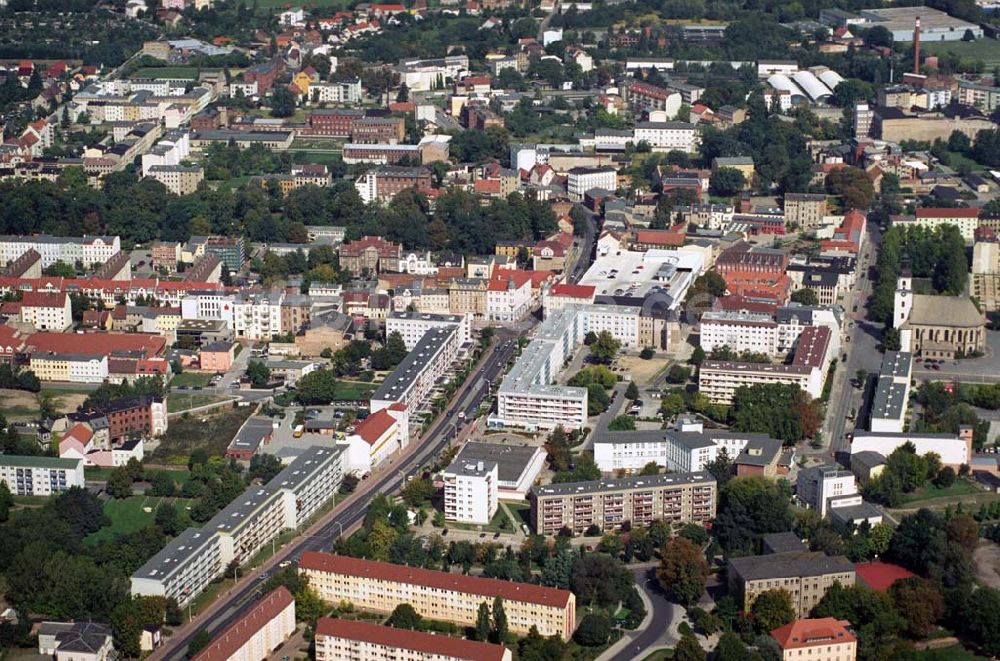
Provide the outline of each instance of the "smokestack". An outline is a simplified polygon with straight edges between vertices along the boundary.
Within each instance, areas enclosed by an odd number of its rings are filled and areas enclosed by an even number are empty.
[[[914,39],[914,75],[920,75],[920,35],[921,31],[920,24],[920,18],[918,15],[915,20]]]

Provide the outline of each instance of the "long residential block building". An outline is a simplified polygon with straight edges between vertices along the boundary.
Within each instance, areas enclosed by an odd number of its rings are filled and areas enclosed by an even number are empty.
[[[410,412],[416,411],[429,394],[434,385],[458,356],[461,345],[458,326],[452,325],[429,329],[391,374],[386,377],[370,399],[370,412],[374,413],[394,405],[402,405]]]
[[[569,639],[575,629],[575,595],[570,591],[523,583],[455,574],[329,554],[308,551],[303,553],[299,563],[300,572],[308,577],[310,586],[316,589],[322,599],[332,603],[349,602],[357,609],[390,614],[400,603],[408,603],[422,616],[468,626],[475,625],[479,607],[484,602],[491,606],[496,596],[502,599],[510,630],[515,633],[526,634],[534,625],[542,636],[556,635],[565,640]]]
[[[728,576],[731,593],[738,595],[737,600],[741,607],[748,611],[758,596],[768,590],[783,589],[790,594],[793,607],[798,617],[806,617],[833,585],[837,582],[846,587],[855,584],[855,566],[843,556],[828,556],[822,552],[790,551],[765,555],[730,558],[728,566]]]
[[[78,260],[88,267],[96,264],[103,264],[122,248],[119,236],[58,237],[45,235],[25,236],[9,236],[0,236],[0,264],[6,264],[15,260],[30,249],[35,250],[41,257],[42,268],[46,268],[59,260],[73,266]]]
[[[715,517],[716,480],[709,472],[693,473],[675,473],[651,476],[638,476],[592,481],[534,486],[531,492],[531,517],[536,533],[546,535],[556,535],[565,527],[578,535],[594,524],[602,530],[619,530],[626,521],[634,525],[645,526],[659,518],[674,524],[705,523]]]
[[[391,659],[395,661],[512,661],[512,652],[500,645],[400,629],[358,620],[319,618],[316,627],[316,661],[367,661],[371,659]]]
[[[12,494],[24,496],[47,496],[66,491],[74,486],[82,488],[85,484],[84,473],[84,461],[80,459],[67,459],[48,457],[0,455],[0,482],[5,483]]]
[[[251,605],[250,609],[235,622],[222,630],[199,652],[191,656],[191,661],[254,661],[265,659],[296,631],[295,599],[285,586],[279,586]]]
[[[429,329],[456,326],[459,332],[459,342],[463,344],[470,339],[470,325],[468,315],[406,312],[395,312],[390,312],[386,320],[386,338],[394,332],[399,333],[408,351],[412,351]]]
[[[314,446],[307,450],[265,485],[248,489],[201,528],[190,528],[173,540],[131,576],[131,591],[133,595],[165,596],[175,598],[182,607],[191,601],[233,561],[246,562],[259,550],[284,530],[298,528],[334,496],[342,481],[344,452],[342,448]]]

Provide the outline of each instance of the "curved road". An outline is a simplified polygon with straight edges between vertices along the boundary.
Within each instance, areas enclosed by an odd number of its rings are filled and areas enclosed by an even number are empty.
[[[673,620],[675,609],[680,608],[667,600],[655,577],[656,563],[651,566],[633,567],[632,570],[637,588],[644,592],[652,604],[651,618],[647,627],[641,631],[626,633],[623,640],[628,639],[628,643],[611,657],[601,656],[602,661],[629,661],[643,658],[650,649],[662,646],[672,646],[676,644],[676,637],[670,634],[677,630]]]
[[[401,486],[405,475],[411,475],[435,457],[455,436],[457,429],[452,414],[463,410],[468,418],[488,395],[490,385],[503,374],[505,366],[516,353],[517,338],[501,330],[492,350],[471,374],[442,417],[437,420],[423,439],[402,456],[402,462],[365,483],[353,497],[336,508],[304,536],[297,538],[238,583],[236,587],[187,624],[177,628],[166,644],[154,653],[149,659],[184,660],[189,641],[197,631],[203,629],[213,635],[242,617],[246,607],[260,594],[262,581],[272,574],[277,565],[286,560],[296,562],[304,551],[329,551],[337,538],[360,525],[366,512],[369,494],[394,492]]]

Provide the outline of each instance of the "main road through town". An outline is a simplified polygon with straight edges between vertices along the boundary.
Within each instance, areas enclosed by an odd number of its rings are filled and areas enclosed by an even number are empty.
[[[500,329],[492,348],[474,369],[442,415],[419,441],[407,448],[393,460],[393,464],[360,484],[357,492],[325,516],[304,535],[294,540],[258,568],[251,572],[190,622],[176,629],[164,645],[152,655],[151,659],[181,660],[185,657],[189,642],[196,632],[203,629],[213,635],[242,617],[249,606],[260,594],[263,581],[285,560],[296,562],[304,551],[329,551],[334,541],[343,534],[348,534],[362,522],[371,496],[377,493],[394,493],[410,477],[436,457],[461,431],[465,420],[470,420],[478,407],[489,395],[491,388],[503,374],[505,366],[516,355],[518,338],[514,333]]]

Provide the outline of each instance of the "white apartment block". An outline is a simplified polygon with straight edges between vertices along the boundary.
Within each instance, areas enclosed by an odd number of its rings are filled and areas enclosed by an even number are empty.
[[[393,372],[385,378],[380,386],[372,395],[370,401],[370,410],[372,414],[396,404],[402,404],[407,411],[417,411],[435,384],[445,373],[458,356],[461,345],[457,326],[434,328],[427,331],[421,339]]]
[[[232,327],[237,336],[253,340],[270,340],[273,335],[281,333],[281,305],[285,298],[283,290],[272,290],[264,293],[241,293],[234,298],[232,312]]]
[[[316,661],[331,661],[379,659],[399,661],[512,661],[512,652],[503,646],[440,635],[399,629],[363,621],[323,617],[318,620],[315,634]]]
[[[542,636],[556,635],[567,641],[575,629],[575,595],[570,591],[523,583],[462,575],[336,555],[305,551],[299,561],[300,572],[308,577],[310,586],[316,589],[322,599],[331,603],[350,602],[359,610],[390,614],[400,603],[409,603],[420,615],[467,626],[475,625],[479,606],[484,602],[491,606],[496,597],[502,598],[510,632],[525,634],[534,626]]]
[[[830,465],[825,465],[799,470],[796,483],[796,494],[800,502],[809,508],[817,510],[821,517],[825,517],[829,508],[836,507],[836,501],[844,497],[854,496],[858,493],[854,474],[847,470],[842,470]]]
[[[215,635],[209,644],[191,657],[191,661],[254,661],[266,658],[286,641],[296,631],[295,599],[286,587],[280,586],[253,604],[250,609],[237,620]]]
[[[751,352],[774,356],[783,356],[795,348],[803,331],[812,326],[826,326],[830,331],[832,349],[831,354],[835,354],[839,348],[840,323],[831,309],[789,305],[778,309],[774,317],[764,313],[741,311],[710,311],[702,314],[700,345],[706,353],[726,345],[737,353]]]
[[[71,265],[79,261],[88,267],[97,264],[103,264],[121,249],[120,238],[115,236],[56,237],[47,235],[27,236],[8,236],[0,236],[0,263],[5,264],[15,260],[30,249],[37,251],[41,257],[42,268],[50,266],[59,260]]]
[[[969,427],[961,427],[958,435],[943,433],[919,433],[915,432],[893,433],[884,433],[857,431],[851,442],[850,451],[852,455],[866,451],[874,451],[887,458],[894,450],[907,443],[913,444],[917,454],[922,455],[931,452],[938,454],[942,464],[958,469],[962,464],[969,464],[972,457],[972,443],[973,429]]]
[[[941,225],[952,225],[956,226],[967,243],[973,243],[975,231],[979,224],[979,208],[917,208],[913,217],[894,217],[893,224],[905,227],[910,226],[918,226],[927,228],[932,230]]]
[[[635,307],[594,305],[570,306],[551,312],[539,327],[532,342],[525,348],[517,362],[503,380],[498,393],[498,412],[489,421],[490,426],[501,427],[506,426],[551,429],[561,425],[567,429],[580,429],[587,421],[587,389],[553,384],[563,364],[583,341],[588,331],[607,331],[626,346],[639,347],[640,309]]]
[[[873,400],[869,429],[873,432],[903,433],[905,426],[905,417],[910,390],[913,357],[911,353],[887,351],[884,355]]]
[[[446,520],[464,523],[486,525],[491,521],[498,508],[498,465],[496,461],[483,460],[472,462],[458,458],[441,474],[444,485],[444,511]]]
[[[215,291],[191,291],[180,301],[181,319],[218,320],[225,321],[234,328],[234,310],[236,299],[235,295],[229,295]]]
[[[255,99],[258,95],[259,89],[257,81],[248,82],[240,81],[234,81],[229,83],[228,89],[229,95],[232,98],[239,97],[242,93],[242,96],[248,99]]]
[[[151,167],[158,165],[176,166],[180,164],[190,156],[190,133],[186,131],[171,131],[165,135],[146,153],[141,156],[142,176],[148,176]]]
[[[687,419],[680,419],[675,429],[623,433],[607,432],[594,437],[594,459],[603,473],[611,473],[619,471],[632,472],[638,471],[651,461],[666,467],[673,472],[683,473],[702,472],[724,450],[729,458],[734,459],[749,445],[772,445],[781,443],[763,434],[742,433],[711,429],[706,431],[701,423]]]
[[[512,275],[506,282],[500,279],[490,281],[487,287],[486,296],[486,315],[488,320],[512,323],[517,321],[530,311],[532,298],[531,278],[524,278],[517,282]]]
[[[317,103],[357,104],[361,102],[362,94],[360,79],[326,83],[309,83],[309,96],[311,101]]]
[[[36,330],[61,332],[73,326],[71,300],[69,294],[64,292],[56,293],[25,292],[22,296],[20,315],[21,323],[31,324]]]
[[[825,374],[824,370],[814,367],[799,365],[769,364],[742,362],[714,361],[704,361],[699,368],[698,381],[698,390],[714,403],[731,404],[736,390],[741,387],[748,387],[760,384],[776,384],[796,385],[814,398],[821,397]]]
[[[0,481],[5,483],[12,494],[27,496],[45,496],[66,491],[72,487],[84,487],[84,461],[80,459],[68,459],[48,457],[0,455]]]
[[[618,181],[617,170],[612,167],[578,167],[569,170],[567,176],[567,193],[572,201],[582,201],[586,192],[595,188],[599,188],[614,192],[618,187]]]
[[[675,121],[666,122],[640,122],[636,124],[634,132],[634,139],[636,143],[643,141],[647,142],[655,151],[662,152],[676,150],[692,153],[696,152],[700,143],[694,123]]]
[[[343,477],[344,452],[342,448],[312,446],[264,486],[250,488],[199,529],[190,528],[173,540],[131,576],[131,591],[133,595],[165,596],[176,598],[181,608],[192,600],[234,560],[245,563],[283,530],[299,528],[325,503],[334,497]]]
[[[433,328],[456,326],[459,334],[458,341],[463,344],[471,339],[469,315],[465,314],[453,315],[449,314],[416,313],[408,312],[391,312],[386,320],[386,338],[394,332],[398,332],[402,338],[407,350],[411,351],[426,333]]]

